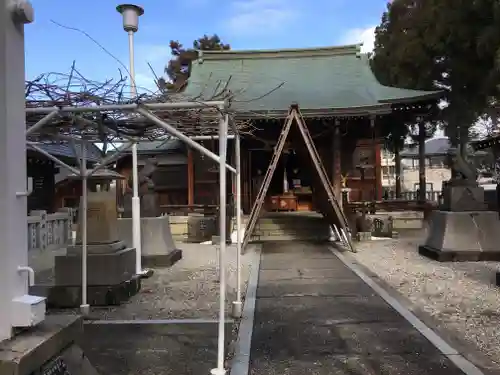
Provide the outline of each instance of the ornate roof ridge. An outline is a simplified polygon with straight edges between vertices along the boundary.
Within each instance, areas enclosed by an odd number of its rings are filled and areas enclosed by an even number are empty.
[[[276,49],[264,50],[240,50],[218,51],[204,51],[198,50],[199,58],[200,62],[207,60],[257,59],[276,58],[289,58],[310,57],[323,56],[350,55],[361,56],[361,48],[362,44],[351,44],[353,45],[333,46],[326,47],[304,48]]]

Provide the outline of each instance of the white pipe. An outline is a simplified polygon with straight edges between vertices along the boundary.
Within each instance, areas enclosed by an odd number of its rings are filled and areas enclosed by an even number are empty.
[[[142,115],[158,125],[167,131],[168,133],[177,138],[209,158],[218,163],[220,163],[220,157],[207,149],[184,134],[155,115],[144,108],[139,108],[135,111]],[[235,168],[226,163],[225,162],[225,168],[234,173],[236,172]],[[227,138],[225,138],[225,142],[227,143]]]
[[[57,164],[66,169],[77,175],[81,172],[80,171],[74,167],[70,166],[54,156],[37,146],[36,142],[26,141],[26,144],[31,148],[36,151],[45,156],[49,159],[53,161]]]
[[[52,111],[47,114],[35,124],[26,130],[26,135],[28,135],[39,129],[49,122],[50,121],[56,116],[60,113],[58,108],[53,108]]]
[[[232,314],[234,318],[240,318],[242,314],[241,285],[241,215],[241,150],[240,143],[241,139],[239,134],[237,134],[235,140],[235,150],[236,182],[236,228],[237,256],[237,286],[236,301],[233,302],[233,314]]]
[[[29,286],[31,286],[35,285],[35,274],[34,269],[28,266],[18,266],[18,272],[20,273],[24,273],[24,272],[28,273],[28,278]]]
[[[125,152],[135,144],[131,142],[123,148],[117,150],[115,154],[114,152],[113,154],[103,158],[99,164],[92,169],[87,172],[87,175],[90,176],[94,174],[99,170],[114,162],[119,159],[124,152]]]
[[[196,141],[199,140],[218,140],[220,136],[216,135],[212,136],[206,135],[202,135],[200,136],[192,136],[190,137],[191,139]],[[236,138],[234,134],[230,134],[232,135],[227,135],[226,139],[234,139]]]
[[[226,237],[226,176],[227,172],[225,167],[226,163],[227,149],[227,141],[226,137],[227,133],[228,117],[226,114],[219,122],[219,183],[220,187],[219,206],[219,226],[220,243],[219,256],[219,271],[220,277],[219,286],[220,290],[219,303],[219,316],[218,339],[218,351],[217,368],[211,370],[211,375],[225,375],[224,365],[225,355],[225,312],[226,288],[225,266]]]
[[[216,107],[219,108],[227,105],[226,101],[207,101],[191,102],[187,101],[185,102],[153,103],[145,103],[140,105],[144,107],[152,110],[173,109],[171,110],[180,109],[195,109],[212,108]],[[66,106],[59,108],[59,113],[66,113],[91,112],[114,111],[120,110],[123,111],[133,111],[139,108],[139,104],[114,104],[91,106]],[[29,107],[25,109],[25,113],[36,114],[34,113],[45,114],[51,113],[55,108],[52,107]]]
[[[88,315],[89,311],[89,305],[87,301],[87,230],[87,215],[88,201],[87,166],[86,147],[82,147],[81,175],[82,181],[82,200],[80,216],[81,220],[81,228],[80,229],[82,237],[82,262],[81,266],[82,278],[82,300],[80,308],[82,315]]]
[[[141,229],[140,206],[140,201],[138,189],[138,153],[137,144],[135,141],[132,146],[132,183],[133,187],[132,208],[132,229],[133,243],[136,253],[136,274],[139,275],[143,274],[142,265]],[[129,51],[129,64],[131,85],[132,97],[135,99],[137,95],[135,80],[134,48],[134,31],[128,31]]]

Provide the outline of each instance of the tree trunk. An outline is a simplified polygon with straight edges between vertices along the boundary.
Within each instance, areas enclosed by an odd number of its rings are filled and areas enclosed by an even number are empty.
[[[418,137],[419,157],[419,187],[418,202],[425,202],[426,198],[426,186],[425,153],[425,139],[426,141],[425,132],[425,123],[421,120],[418,125],[419,131]]]
[[[401,197],[401,161],[400,148],[400,144],[399,140],[398,140],[395,145],[394,149],[395,165],[395,176],[396,180],[395,183],[396,195],[396,199],[400,199]]]

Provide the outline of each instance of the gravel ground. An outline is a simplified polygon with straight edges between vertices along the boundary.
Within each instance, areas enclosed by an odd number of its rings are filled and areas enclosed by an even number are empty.
[[[162,319],[218,319],[219,303],[219,296],[218,251],[217,246],[209,245],[177,243],[177,247],[183,250],[183,258],[171,268],[156,268],[151,278],[143,280],[140,292],[126,303],[115,307],[91,307],[91,318],[103,320]],[[226,274],[227,296],[226,301],[227,317],[229,317],[232,303],[236,298],[236,248],[233,244],[226,248]],[[251,264],[252,252],[248,251],[241,259],[242,295],[244,300]],[[51,313],[60,314],[79,314],[79,309],[66,309],[62,310],[51,310]]]
[[[357,244],[358,252],[352,255],[358,262],[368,268],[417,306],[431,315],[445,327],[458,333],[457,337],[464,337],[467,342],[474,345],[496,363],[500,365],[500,288],[495,285],[495,272],[500,270],[500,263],[490,262],[439,263],[418,255],[417,246],[425,241],[425,231],[402,234],[399,239],[379,240]]]
[[[218,319],[219,295],[218,251],[217,246],[194,244],[178,244],[179,248],[183,250],[183,259],[178,262],[171,268],[155,269],[152,277],[143,281],[142,288],[138,295],[134,296],[128,303],[118,307],[108,308],[94,308],[91,316],[100,319]],[[226,254],[227,274],[227,307],[229,316],[231,303],[236,297],[236,246],[228,246]],[[242,292],[245,292],[249,274],[251,254],[242,256]]]

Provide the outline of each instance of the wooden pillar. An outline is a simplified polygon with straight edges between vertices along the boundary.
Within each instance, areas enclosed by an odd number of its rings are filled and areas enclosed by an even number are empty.
[[[371,115],[370,120],[370,124],[372,131],[372,144],[374,176],[373,185],[373,200],[375,201],[379,199],[379,173],[380,169],[379,165],[380,155],[380,151],[378,145],[378,141],[376,123],[376,117]]]
[[[340,206],[342,207],[342,183],[341,156],[342,152],[341,147],[340,122],[341,121],[335,118],[334,130],[332,136],[332,154],[333,158],[332,169],[332,183],[335,196]]]
[[[188,204],[189,206],[194,205],[194,165],[193,150],[190,148],[188,148],[187,159],[187,165],[188,171],[187,169],[188,187]]]
[[[425,157],[425,142],[426,138],[425,129],[425,122],[420,118],[418,122],[418,127],[419,131],[418,136],[419,160],[419,187],[418,202],[425,202],[426,198],[426,180]]]
[[[400,152],[401,140],[397,139],[398,140],[395,140],[394,148],[395,166],[395,175],[396,179],[395,183],[396,195],[396,199],[400,199],[401,197],[401,190],[402,192],[401,185],[401,156]]]

